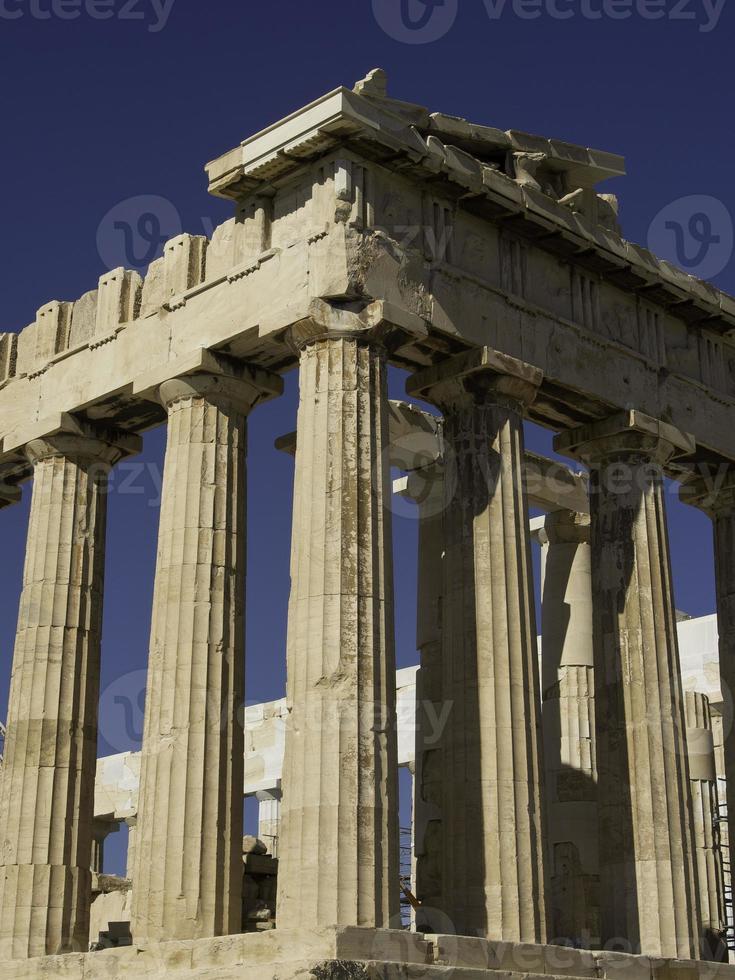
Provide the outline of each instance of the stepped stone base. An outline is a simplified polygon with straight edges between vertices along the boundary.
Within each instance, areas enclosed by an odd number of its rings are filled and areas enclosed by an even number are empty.
[[[536,980],[597,978],[601,980],[735,980],[735,966],[656,959],[615,953],[580,951],[562,947],[510,944],[463,937],[416,935],[407,932],[350,928],[313,933],[280,931],[195,941],[182,941],[11,962],[2,967],[3,980],[37,980],[58,977],[68,980],[127,980],[131,977],[176,980],[399,980]]]

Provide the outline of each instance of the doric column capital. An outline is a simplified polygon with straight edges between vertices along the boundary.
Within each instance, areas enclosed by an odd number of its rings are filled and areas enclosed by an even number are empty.
[[[567,510],[560,510],[547,514],[544,518],[542,524],[533,530],[533,536],[541,545],[572,544],[589,544],[591,539],[591,522],[590,515]]]
[[[154,370],[139,380],[135,387],[135,393],[147,399],[161,403],[167,410],[179,402],[196,398],[204,398],[212,404],[225,410],[234,409],[247,416],[256,405],[281,395],[283,391],[283,383],[280,376],[264,369],[237,360],[225,355],[202,348],[191,355],[180,358]]]
[[[266,791],[258,791],[254,794],[259,803],[277,802],[280,803],[283,797],[282,791],[280,787],[275,787]]]
[[[257,404],[281,393],[282,389],[281,379],[275,375],[245,367],[240,377],[206,373],[178,377],[165,382],[158,389],[159,399],[168,411],[177,403],[201,397],[223,409],[232,408],[247,416]]]
[[[292,325],[286,333],[286,340],[295,349],[299,351],[315,342],[332,339],[351,339],[382,348],[390,352],[405,343],[407,336],[425,335],[425,327],[419,328],[419,322],[406,321],[399,325],[387,316],[384,302],[374,302],[359,310],[337,307],[322,299],[315,299],[310,302],[307,315]]]
[[[64,416],[56,432],[30,441],[24,446],[24,454],[34,466],[41,461],[55,457],[62,457],[83,465],[96,465],[103,469],[109,469],[123,458],[140,452],[142,443],[140,437],[134,434],[91,425],[71,417]]]
[[[634,456],[646,457],[662,465],[675,456],[692,454],[696,447],[694,437],[682,432],[671,424],[658,420],[634,410],[628,410],[605,419],[562,432],[555,438],[554,447],[557,452],[581,460],[592,468],[598,468],[616,459]]]
[[[543,372],[537,368],[487,347],[471,350],[444,360],[413,375],[407,382],[406,390],[410,396],[424,399],[437,405],[447,412],[470,406],[475,403],[489,401],[503,405],[521,414],[533,403],[543,379]]]
[[[680,490],[680,499],[685,503],[698,508],[714,518],[722,515],[735,514],[735,466],[725,463],[718,467],[702,467],[698,473],[684,483]]]
[[[230,407],[247,416],[258,403],[282,394],[283,384],[279,376],[263,370],[246,365],[233,364],[231,368],[216,373],[206,372],[176,377],[162,383],[158,390],[159,399],[167,410],[179,402],[197,398],[203,398],[223,409]]]

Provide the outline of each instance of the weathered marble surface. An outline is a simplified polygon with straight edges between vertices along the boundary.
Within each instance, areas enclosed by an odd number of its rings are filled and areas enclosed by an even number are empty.
[[[173,942],[3,964],[3,980],[50,980],[53,976],[73,980],[128,980],[132,976],[155,980],[240,980],[244,976],[251,980],[544,980],[562,977],[577,980],[734,980],[735,966],[656,959],[611,952],[592,953],[561,947],[525,945],[441,935],[413,935],[405,932],[350,929],[301,932],[279,931],[209,940]]]
[[[686,727],[664,492],[663,465],[676,453],[686,452],[693,440],[673,427],[632,411],[560,434],[554,445],[558,451],[584,460],[590,467],[592,567],[594,602],[594,664],[598,789],[602,943],[623,935],[638,949],[655,955],[693,957],[699,953],[701,925],[695,870],[693,805],[686,748]]]
[[[294,498],[287,662],[288,721],[286,729],[279,871],[278,920],[289,927],[353,924],[382,927],[393,924],[398,913],[398,783],[392,561],[389,464],[385,450],[388,438],[387,361],[380,337],[313,324],[300,335],[300,393]]]

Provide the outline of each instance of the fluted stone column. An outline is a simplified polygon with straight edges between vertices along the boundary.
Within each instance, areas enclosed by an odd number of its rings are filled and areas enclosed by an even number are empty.
[[[445,465],[443,613],[442,630],[442,695],[452,706],[442,747],[443,894],[441,908],[459,934],[488,936],[502,941],[544,942],[546,938],[545,831],[541,800],[541,751],[539,676],[527,502],[522,478],[524,457],[523,416],[541,381],[541,371],[484,348],[446,361],[409,379],[407,391],[438,404],[444,412]]]
[[[416,742],[414,788],[414,884],[416,897],[423,906],[416,911],[417,931],[430,931],[440,925],[432,920],[432,911],[441,907],[442,895],[442,740],[447,717],[442,687],[442,653],[443,559],[444,545],[443,530],[444,484],[443,462],[410,473],[404,495],[415,501],[418,511],[417,649],[420,655],[420,666],[416,681]]]
[[[580,458],[591,467],[591,481],[596,709],[602,941],[626,943],[632,950],[657,956],[699,958],[699,911],[695,883],[692,804],[686,752],[684,710],[664,496],[663,465],[676,453],[693,452],[693,441],[672,427],[633,411],[564,433],[556,439],[557,451]]]
[[[33,466],[33,488],[24,573],[13,663],[0,805],[0,961],[82,950],[88,948],[100,663],[105,535],[109,469],[117,460],[140,445],[135,437],[104,436],[68,421],[69,430],[29,444],[25,451]]]
[[[727,708],[723,726],[728,824],[728,839],[731,857],[735,854],[735,722],[732,717],[733,705],[735,698],[735,467],[724,463],[719,467],[702,467],[698,476],[685,484],[681,490],[681,498],[686,502],[701,509],[711,518],[713,526],[721,688]]]
[[[373,333],[350,330],[340,333],[316,325],[295,331],[294,339],[300,348],[300,394],[296,459],[288,639],[288,718],[279,849],[278,928],[347,925],[381,928],[399,921],[398,777],[395,708],[395,671],[392,556],[388,446],[387,358]]]
[[[704,950],[707,959],[721,959],[722,937],[727,925],[724,898],[724,877],[718,820],[719,815],[716,762],[709,698],[700,693],[686,692],[685,699],[688,754],[694,813],[694,840],[698,889],[705,943]]]
[[[268,853],[274,858],[279,858],[279,848],[281,813],[282,794],[279,789],[266,792],[258,792],[256,796],[258,803],[258,836],[268,847]]]
[[[194,939],[241,932],[242,906],[242,836],[244,773],[244,738],[242,712],[244,697],[244,622],[246,510],[246,417],[255,404],[282,391],[279,377],[222,362],[221,373],[202,373],[166,381],[158,394],[168,413],[168,433],[164,472],[147,687],[138,820],[136,828],[132,930],[135,941]]]
[[[133,880],[135,864],[135,855],[137,828],[137,814],[132,816],[126,817],[124,821],[128,830],[128,840],[126,860],[126,868],[125,877],[129,880]]]
[[[589,516],[567,511],[556,511],[543,518],[535,535],[542,547],[542,682],[544,750],[546,775],[551,891],[552,938],[589,947],[599,944],[599,889],[597,775],[595,739],[592,580]]]

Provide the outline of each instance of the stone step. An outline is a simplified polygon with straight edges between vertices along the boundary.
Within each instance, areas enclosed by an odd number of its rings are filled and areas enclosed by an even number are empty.
[[[158,980],[301,980],[517,980],[719,980],[735,980],[735,966],[664,960],[613,953],[581,951],[562,947],[504,943],[454,936],[420,936],[400,930],[345,929],[316,932],[275,931],[205,940],[172,942],[108,949],[100,952],[4,963],[1,980],[45,980],[55,976],[71,980],[126,980],[130,977]]]

